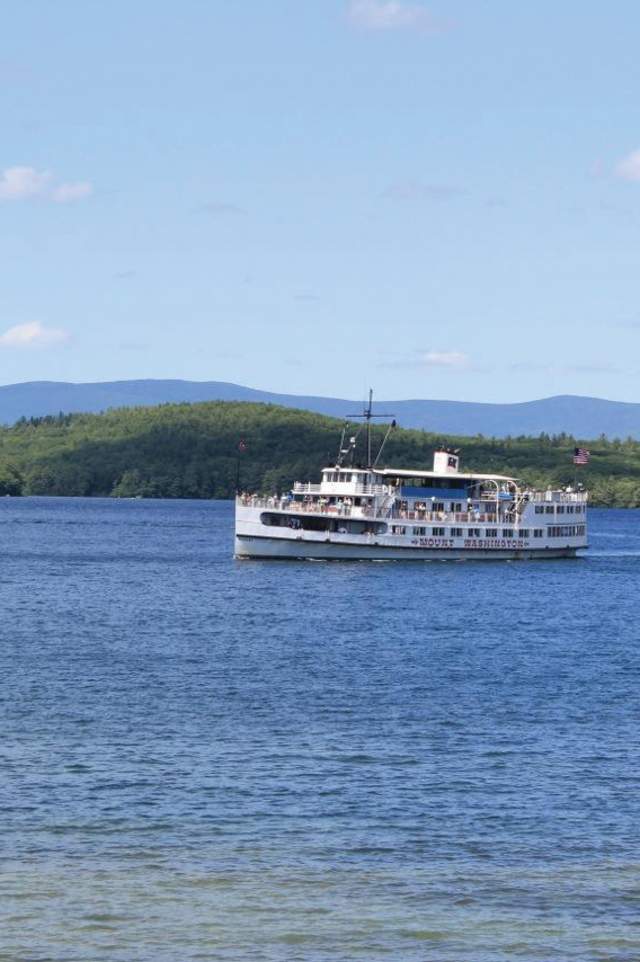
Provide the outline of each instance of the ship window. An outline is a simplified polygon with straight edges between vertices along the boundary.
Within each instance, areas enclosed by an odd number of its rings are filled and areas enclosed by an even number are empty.
[[[549,526],[548,531],[550,537],[574,537],[577,530],[575,526]]]
[[[576,527],[576,535],[583,536],[584,536],[586,529],[585,525],[579,525],[577,526]]]
[[[392,528],[392,533],[395,534],[402,535],[406,534],[406,528],[405,526],[397,525],[393,525]]]
[[[446,509],[445,508],[444,502],[434,502],[433,505],[432,510],[435,512],[442,512]]]
[[[497,529],[486,529],[485,532],[485,537],[488,538],[496,538],[498,534]]]
[[[534,538],[540,538],[544,537],[544,529],[534,529],[533,534]]]
[[[530,537],[530,530],[528,529],[521,529],[519,532],[519,537],[525,539],[529,539]]]
[[[462,504],[460,503],[454,503],[456,504],[452,504],[452,511],[456,512],[457,513],[461,513],[462,511]]]
[[[453,527],[450,529],[450,533],[451,537],[462,537],[463,535],[463,529],[458,527]]]
[[[563,513],[565,512],[565,508],[563,505],[559,505],[556,507],[556,511],[558,514]]]
[[[509,529],[507,528],[502,530],[502,537],[505,538],[513,538],[514,534],[514,533],[513,529]]]
[[[535,508],[535,513],[538,514],[543,514],[544,512],[544,506],[542,505],[536,505]]]
[[[445,528],[441,527],[433,527],[432,530],[432,535],[438,537],[443,537],[445,534]]]
[[[554,514],[554,509],[553,505],[549,505],[551,506],[546,506],[545,510],[546,514]]]
[[[574,513],[574,506],[570,505],[569,504],[566,508],[567,513]]]
[[[481,530],[478,528],[468,528],[467,531],[467,538],[481,538]]]
[[[414,530],[414,535],[418,536],[422,536],[426,535],[426,528],[424,527],[415,527]]]

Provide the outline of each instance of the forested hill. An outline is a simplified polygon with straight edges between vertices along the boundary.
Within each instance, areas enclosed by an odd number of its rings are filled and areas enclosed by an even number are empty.
[[[11,427],[0,428],[0,494],[16,494],[189,498],[232,498],[239,457],[241,486],[247,490],[286,490],[294,480],[316,480],[321,466],[335,461],[342,422],[314,413],[271,405],[228,402],[211,402],[120,409],[101,414],[77,414],[21,420]],[[567,435],[499,439],[450,437],[445,440],[462,448],[464,468],[513,474],[537,485],[572,483],[575,473],[571,458],[576,441]],[[593,441],[580,440],[592,451],[591,465],[580,470],[580,478],[592,492],[594,503],[640,507],[640,441],[608,441],[603,438]],[[433,448],[444,438],[416,430],[396,430],[387,444],[383,461],[388,465],[431,468]],[[246,449],[239,454],[239,440],[243,439]]]

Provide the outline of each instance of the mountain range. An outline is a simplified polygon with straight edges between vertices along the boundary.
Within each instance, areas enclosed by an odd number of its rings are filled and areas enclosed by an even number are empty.
[[[438,400],[386,400],[374,403],[374,410],[392,413],[402,427],[424,429],[436,433],[462,435],[480,434],[496,437],[567,433],[584,440],[600,436],[640,438],[640,404],[569,395],[561,395],[542,399],[516,403],[484,403]],[[340,418],[362,411],[362,402],[338,398],[290,395],[257,390],[237,384],[216,381],[204,382],[147,379],[91,383],[39,381],[0,386],[0,423],[10,424],[19,419],[74,412],[99,412],[112,408],[216,400],[262,402],[303,409]]]

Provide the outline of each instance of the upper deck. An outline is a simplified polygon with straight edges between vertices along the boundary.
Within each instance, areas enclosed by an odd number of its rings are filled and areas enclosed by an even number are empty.
[[[385,467],[377,468],[347,467],[340,465],[323,468],[320,483],[296,482],[292,490],[295,499],[302,497],[307,501],[322,497],[330,502],[336,499],[352,499],[352,503],[360,503],[362,498],[367,501],[392,495],[396,498],[432,502],[450,501],[477,502],[517,501],[522,499],[537,503],[583,503],[587,501],[587,493],[581,489],[575,490],[571,488],[534,490],[515,477],[496,473],[466,472],[459,471],[459,457],[447,451],[437,451],[434,456],[434,469]]]

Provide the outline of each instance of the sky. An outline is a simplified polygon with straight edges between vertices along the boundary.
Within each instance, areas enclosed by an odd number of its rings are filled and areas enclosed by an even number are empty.
[[[37,380],[99,381],[138,378],[222,380],[280,392],[361,398],[371,385],[377,397],[517,401],[567,393],[640,401],[640,5],[634,0],[537,0],[193,0],[25,0],[4,9],[0,37],[0,384]]]

